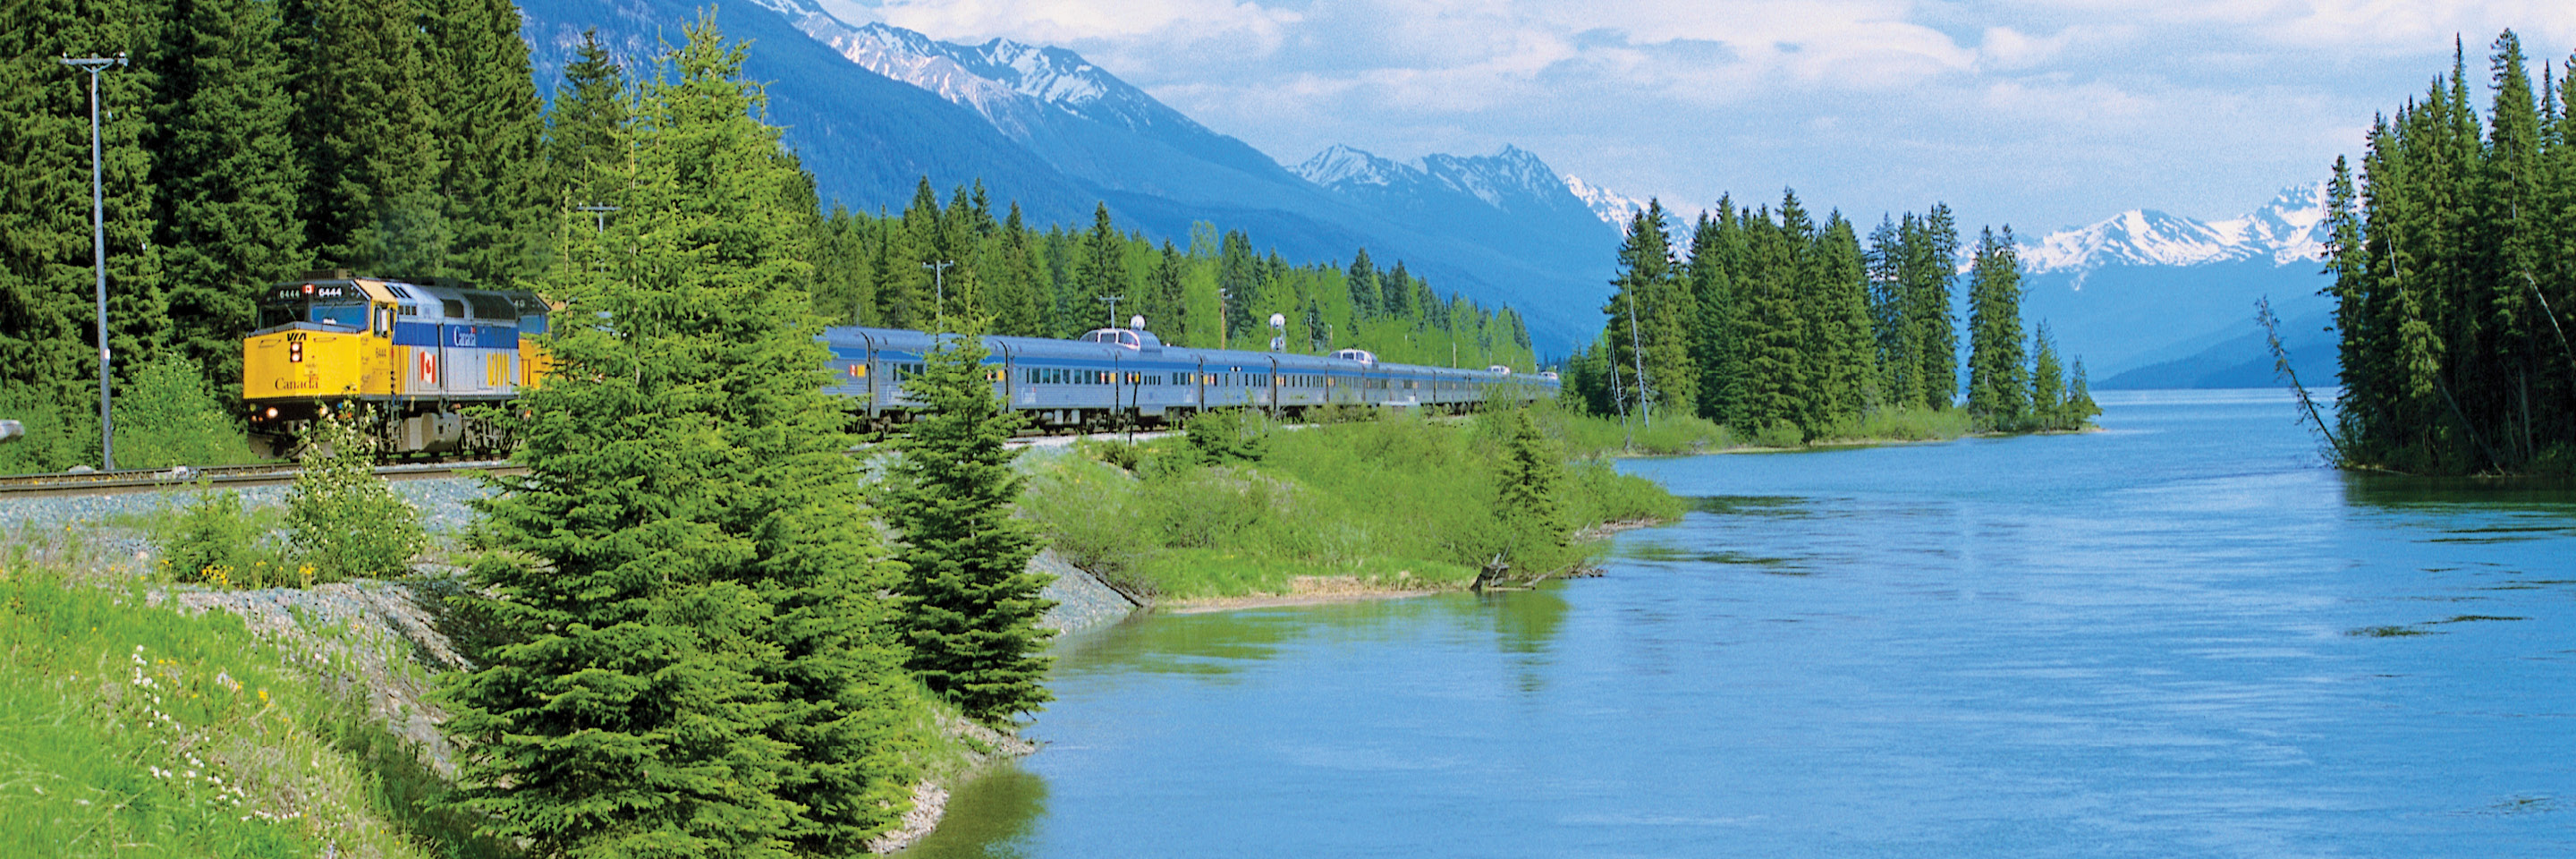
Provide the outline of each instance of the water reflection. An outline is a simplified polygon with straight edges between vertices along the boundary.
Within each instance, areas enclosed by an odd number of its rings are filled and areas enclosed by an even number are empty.
[[[914,859],[1015,859],[1030,856],[1034,829],[1046,806],[1047,784],[1041,777],[1014,767],[982,774],[954,790],[939,828],[898,855]]]
[[[2322,468],[2287,399],[2265,392],[2105,396],[2107,432],[1767,457],[1724,456],[1625,463],[1702,502],[1678,525],[1620,535],[1606,575],[1538,591],[1156,617],[1066,641],[1053,681],[1059,699],[1032,729],[1049,746],[1015,772],[1045,785],[1031,818],[999,815],[975,856],[2150,856],[2565,855],[2576,787],[2569,665],[2576,657],[2576,497],[2560,489],[2346,476]]]

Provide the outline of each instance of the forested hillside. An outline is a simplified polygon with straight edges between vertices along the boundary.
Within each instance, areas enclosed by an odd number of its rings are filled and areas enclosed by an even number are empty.
[[[2358,176],[2338,157],[2330,184],[2329,294],[2336,300],[2343,393],[2328,438],[2346,464],[2435,473],[2576,471],[2576,361],[2564,322],[2576,298],[2576,106],[2567,97],[2576,84],[2576,60],[2554,81],[2544,69],[2537,94],[2517,35],[2507,30],[2492,44],[2492,103],[2483,122],[2473,102],[2461,53],[2448,76],[2437,76],[2423,96],[2374,121]]]
[[[1854,226],[1835,211],[1820,226],[1792,191],[1777,208],[1738,207],[1727,197],[1690,227],[1687,257],[1676,253],[1659,200],[1632,219],[1619,259],[1618,292],[1603,309],[1609,320],[1598,341],[1568,361],[1568,390],[1596,412],[1651,420],[1655,414],[1694,416],[1727,425],[1746,437],[1781,445],[1879,434],[1869,426],[1954,408],[1960,385],[1958,312],[1952,307],[1960,236],[1948,206],[1882,220],[1863,245]],[[1977,428],[2002,431],[2073,429],[2098,412],[2089,396],[2082,362],[2064,368],[2044,324],[2026,338],[2020,309],[2021,269],[2009,228],[1982,234],[1969,271],[1967,408]]]
[[[507,0],[103,0],[24,6],[0,40],[0,231],[0,408],[56,441],[13,449],[19,469],[55,469],[97,460],[96,362],[90,245],[87,76],[57,58],[126,55],[130,63],[101,75],[109,333],[117,383],[170,355],[186,359],[216,392],[233,391],[258,289],[309,270],[341,269],[394,278],[453,277],[483,288],[535,287],[572,234],[614,218],[591,173],[632,124],[636,82],[594,43],[580,50],[550,108],[538,97],[516,7]],[[998,333],[1065,335],[1104,323],[1141,314],[1173,343],[1269,347],[1271,314],[1286,316],[1282,348],[1303,353],[1359,345],[1401,362],[1532,368],[1527,324],[1509,308],[1482,308],[1353,248],[1353,262],[1292,266],[1245,231],[1200,224],[1186,248],[1108,223],[1030,224],[979,192],[958,188],[943,206],[927,185],[904,213],[828,213],[806,179],[796,229],[810,273],[805,285],[834,321],[924,326],[947,295],[949,312],[992,314]]]

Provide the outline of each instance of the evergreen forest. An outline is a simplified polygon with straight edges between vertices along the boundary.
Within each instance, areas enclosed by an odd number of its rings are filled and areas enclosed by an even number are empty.
[[[516,8],[507,0],[71,0],[15,5],[0,56],[0,234],[0,410],[59,441],[19,445],[6,453],[15,470],[55,470],[98,459],[87,76],[58,58],[123,55],[129,62],[99,75],[109,340],[119,387],[144,366],[184,359],[215,393],[238,390],[241,337],[251,329],[260,288],[311,271],[339,269],[388,278],[449,278],[484,288],[545,288],[562,275],[578,232],[607,230],[620,215],[601,171],[613,171],[636,115],[637,80],[596,41],[583,45],[550,103],[537,92]],[[1063,337],[1139,315],[1168,343],[1318,353],[1359,346],[1393,362],[1534,369],[1526,325],[1509,307],[1483,307],[1358,248],[1349,263],[1292,264],[1242,231],[1201,223],[1189,236],[1156,238],[1118,227],[1103,204],[1090,224],[1032,225],[976,187],[952,189],[944,203],[927,182],[901,211],[854,212],[822,200],[789,151],[799,204],[790,211],[800,287],[832,323],[928,328],[939,314],[991,317],[991,333]]]
[[[2576,355],[2564,322],[2576,300],[2576,102],[2576,57],[2555,73],[2544,63],[2536,87],[2518,37],[2508,29],[2491,44],[2491,101],[2482,118],[2470,91],[2463,50],[2447,75],[2436,75],[2423,95],[2374,120],[2358,172],[2338,157],[2329,184],[2328,294],[2335,300],[2342,393],[2325,436],[2344,465],[2436,474],[2576,472]]]
[[[1596,341],[1566,361],[1567,394],[1595,413],[1650,423],[1658,416],[1702,419],[1724,425],[1745,438],[1773,446],[1901,433],[1896,427],[1957,409],[1961,384],[1959,310],[1954,308],[1960,243],[1955,217],[1946,205],[1882,220],[1863,242],[1853,224],[1834,211],[1820,224],[1792,190],[1776,207],[1738,207],[1729,196],[1688,228],[1686,254],[1664,229],[1670,217],[1656,200],[1630,220],[1618,258],[1617,291],[1604,307],[1608,322]],[[2003,432],[2080,429],[2097,413],[2080,359],[2066,366],[2044,324],[2026,336],[2020,308],[2022,274],[2009,227],[1981,233],[1967,270],[1966,415],[1976,429]]]

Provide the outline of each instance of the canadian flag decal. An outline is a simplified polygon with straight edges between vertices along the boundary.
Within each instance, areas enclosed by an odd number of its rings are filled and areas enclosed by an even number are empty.
[[[434,352],[422,351],[418,353],[419,359],[419,371],[421,381],[428,384],[437,384],[437,357]]]

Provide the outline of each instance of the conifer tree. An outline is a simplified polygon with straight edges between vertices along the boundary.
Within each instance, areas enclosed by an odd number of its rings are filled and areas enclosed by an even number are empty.
[[[566,65],[554,98],[546,114],[542,151],[545,163],[549,210],[561,212],[598,204],[606,188],[594,189],[599,170],[622,169],[631,96],[624,71],[591,31],[584,31],[582,44],[575,49],[575,61]]]
[[[1905,281],[1912,324],[1913,352],[1922,366],[1916,386],[1924,396],[1924,404],[1938,410],[1952,407],[1958,388],[1957,348],[1958,333],[1950,296],[1955,285],[1959,240],[1954,216],[1946,204],[1935,204],[1906,243],[1905,265],[1899,277]]]
[[[550,383],[522,395],[525,476],[502,480],[503,494],[481,504],[487,541],[508,552],[475,563],[472,575],[499,595],[484,604],[508,633],[483,666],[449,684],[450,732],[470,740],[461,805],[485,820],[486,831],[543,855],[777,856],[850,854],[904,811],[912,778],[898,702],[905,687],[882,594],[897,574],[867,528],[839,405],[823,389],[819,321],[806,312],[802,177],[778,147],[777,130],[757,121],[758,89],[739,78],[742,51],[701,21],[668,60],[668,77],[648,84],[633,133],[633,172],[612,200],[621,210],[605,232],[571,229],[573,262],[545,288],[579,324],[557,327],[550,339],[560,370]]]
[[[1026,568],[1039,546],[1025,524],[1010,515],[1026,479],[1010,467],[1019,450],[1005,446],[1020,420],[998,401],[984,365],[987,354],[979,336],[949,333],[925,359],[925,373],[907,381],[907,391],[926,406],[897,442],[902,457],[887,469],[884,505],[889,523],[902,538],[901,555],[909,570],[898,587],[911,671],[935,692],[957,703],[971,718],[1003,724],[1016,714],[1034,712],[1051,696],[1041,683],[1050,659],[1040,651],[1051,632],[1035,624],[1052,602],[1039,596],[1047,578]]]
[[[1378,273],[1365,247],[1357,250],[1346,274],[1346,280],[1354,321],[1376,316],[1382,294]]]
[[[1699,320],[1696,302],[1677,270],[1663,226],[1665,214],[1658,200],[1650,200],[1647,208],[1633,217],[1618,255],[1618,275],[1612,282],[1616,290],[1602,310],[1608,316],[1609,356],[1631,402],[1648,421],[1657,410],[1687,415],[1696,409],[1700,374],[1692,356],[1691,326]]]
[[[1992,228],[1984,231],[1974,257],[1969,289],[1971,338],[1969,408],[1990,427],[2009,430],[2021,427],[2029,405],[2019,307],[2021,271],[2008,226],[1999,236]]]
[[[294,106],[286,88],[286,61],[280,50],[278,4],[256,0],[172,0],[155,55],[157,121],[151,137],[157,234],[168,284],[173,346],[202,368],[219,389],[236,385],[241,376],[241,337],[253,327],[256,298],[266,286],[305,269],[304,227],[295,210],[303,175],[287,130]]]
[[[2030,373],[2029,412],[2031,421],[2038,429],[2051,430],[2075,429],[2078,424],[2069,420],[2071,410],[2063,367],[2053,338],[2046,323],[2042,322],[2035,328],[2032,338],[2032,367]]]
[[[59,57],[151,56],[153,15],[129,0],[13,4],[0,36],[0,189],[0,309],[0,398],[51,406],[68,430],[85,425],[93,438],[97,427],[97,343],[92,242],[89,73],[60,64]],[[152,231],[151,153],[147,140],[154,70],[143,64],[109,69],[97,79],[107,261],[108,343],[118,373],[156,357],[169,339],[169,312]]]
[[[290,85],[297,106],[291,126],[305,177],[298,208],[316,264],[356,269],[394,277],[449,276],[447,253],[453,239],[436,186],[442,166],[435,119],[423,88],[436,80],[424,60],[419,25],[409,0],[280,0]]]
[[[1570,534],[1558,489],[1566,479],[1564,460],[1534,422],[1527,408],[1515,408],[1508,412],[1505,443],[1499,470],[1497,507],[1507,532],[1507,559],[1526,567],[1533,559],[1551,558],[1567,544]]]
[[[1819,365],[1813,372],[1819,384],[1817,427],[1853,421],[1880,403],[1880,379],[1868,295],[1866,265],[1851,224],[1835,211],[1816,237],[1815,278],[1809,288],[1819,311],[1815,316],[1820,337],[1809,351],[1819,357]]]
[[[545,228],[556,202],[541,181],[548,168],[539,151],[544,128],[540,99],[535,91],[527,43],[521,39],[519,9],[509,0],[414,0],[421,12],[424,66],[438,70],[439,84],[424,93],[440,152],[436,189],[450,233],[447,268],[483,288],[510,288],[543,265]]]
[[[1106,299],[1114,295],[1131,301],[1138,296],[1128,289],[1129,273],[1125,258],[1124,238],[1116,228],[1105,205],[1097,204],[1093,226],[1085,238],[1077,277],[1082,291],[1079,306],[1071,310],[1077,329],[1085,330],[1097,326],[1092,321],[1111,319]]]

